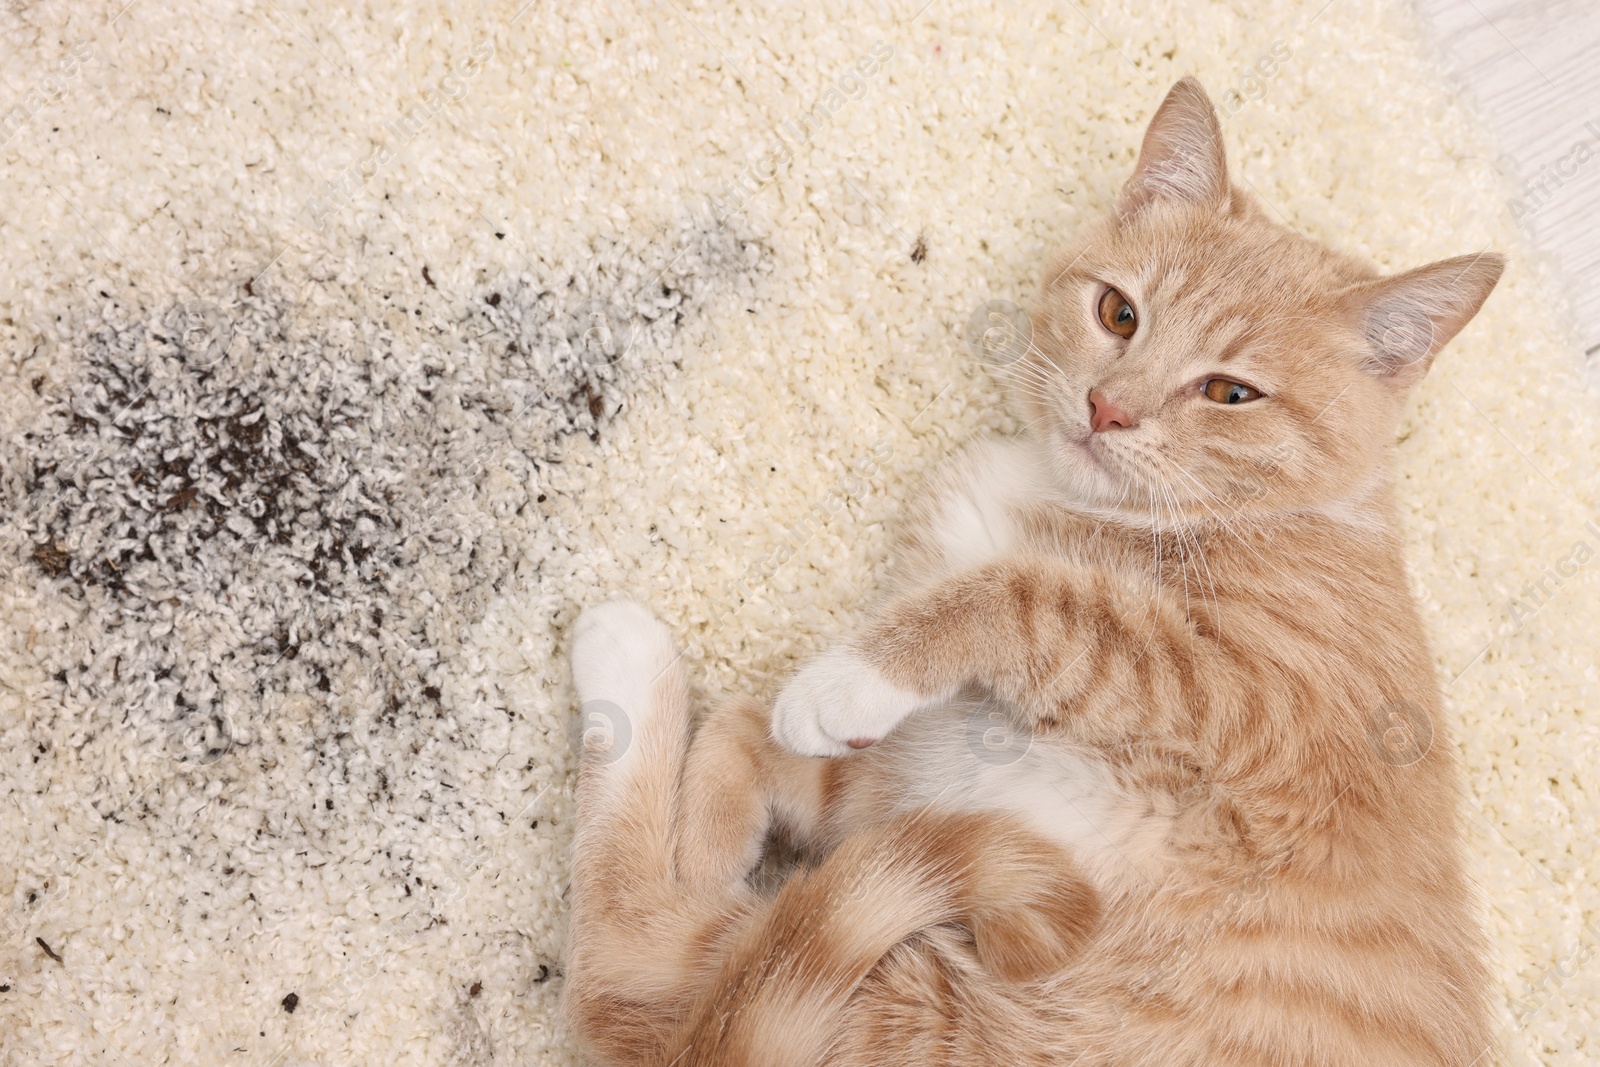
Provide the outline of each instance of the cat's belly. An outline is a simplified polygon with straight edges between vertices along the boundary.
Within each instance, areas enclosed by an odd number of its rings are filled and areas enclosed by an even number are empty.
[[[1061,844],[1071,852],[1087,877],[1104,891],[1124,891],[1158,882],[1170,871],[1176,804],[1168,794],[1140,793],[1125,787],[1097,752],[1030,735],[990,702],[964,700],[908,718],[883,745],[904,787],[904,806],[932,805],[958,811],[998,810],[1014,813],[1041,834]]]

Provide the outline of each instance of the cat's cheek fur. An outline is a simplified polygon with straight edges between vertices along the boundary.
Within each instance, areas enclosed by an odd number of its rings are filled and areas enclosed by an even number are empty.
[[[906,717],[919,708],[939,701],[893,684],[852,649],[842,646],[812,660],[787,684],[774,705],[772,715],[772,736],[781,746],[797,754],[828,757],[847,755],[852,751],[851,741],[879,741]]]

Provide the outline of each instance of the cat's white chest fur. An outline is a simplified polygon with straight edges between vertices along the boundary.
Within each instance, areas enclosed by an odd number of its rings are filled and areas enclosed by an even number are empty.
[[[786,687],[773,708],[773,736],[794,752],[841,757],[862,741],[883,741],[875,757],[886,760],[897,778],[905,807],[933,806],[962,811],[1000,810],[1017,814],[1041,834],[1067,847],[1087,876],[1105,891],[1159,878],[1166,868],[1175,805],[1129,791],[1097,752],[1068,746],[1058,738],[1034,738],[995,703],[961,699],[933,701],[891,683],[847,645],[815,658]],[[934,558],[920,561],[933,572],[917,576],[926,582],[1014,555],[1025,548],[1018,516],[1023,508],[1062,497],[1037,446],[1023,440],[992,438],[975,443],[952,460],[930,484],[923,537]]]
[[[1007,811],[1020,816],[1036,831],[1069,849],[1087,877],[1105,891],[1158,881],[1171,867],[1170,843],[1178,810],[1170,797],[1135,793],[1124,786],[1101,756],[1091,750],[1067,746],[1057,738],[1035,738],[988,702],[960,700],[918,713],[905,721],[886,743],[882,755],[891,759],[904,787],[903,804],[908,807],[927,805],[958,811]]]
[[[1044,459],[1035,446],[1021,439],[989,438],[971,445],[943,470],[931,490],[933,510],[928,529],[947,569],[952,572],[980,566],[1013,553],[1021,542],[1015,515],[1017,507],[1047,499],[1059,492],[1052,483]]]
[[[1175,814],[1160,800],[1130,793],[1096,752],[1032,736],[993,703],[961,700],[915,714],[901,725],[890,743],[905,758],[895,760],[906,781],[908,805],[929,803],[961,810],[1006,810],[1020,815],[1041,833],[1069,848],[1092,880],[1103,887],[1156,878],[1164,867]],[[1021,546],[1017,509],[1060,496],[1044,457],[1035,444],[1024,439],[991,438],[975,443],[948,465],[933,488],[929,530],[950,571],[964,570],[1016,553]]]

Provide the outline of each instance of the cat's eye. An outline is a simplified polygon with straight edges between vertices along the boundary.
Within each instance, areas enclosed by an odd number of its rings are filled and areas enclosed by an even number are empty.
[[[1098,313],[1102,325],[1110,332],[1124,338],[1131,338],[1137,329],[1137,316],[1129,301],[1115,288],[1108,287],[1099,302]]]
[[[1201,390],[1207,398],[1220,404],[1236,404],[1258,399],[1262,395],[1260,391],[1248,385],[1221,378],[1213,378],[1204,383]]]

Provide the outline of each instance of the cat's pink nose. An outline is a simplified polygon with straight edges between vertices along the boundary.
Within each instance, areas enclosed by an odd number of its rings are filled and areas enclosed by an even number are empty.
[[[1133,419],[1128,413],[1105,396],[1099,389],[1091,391],[1088,398],[1092,431],[1101,432],[1115,428],[1130,428],[1133,424]]]

